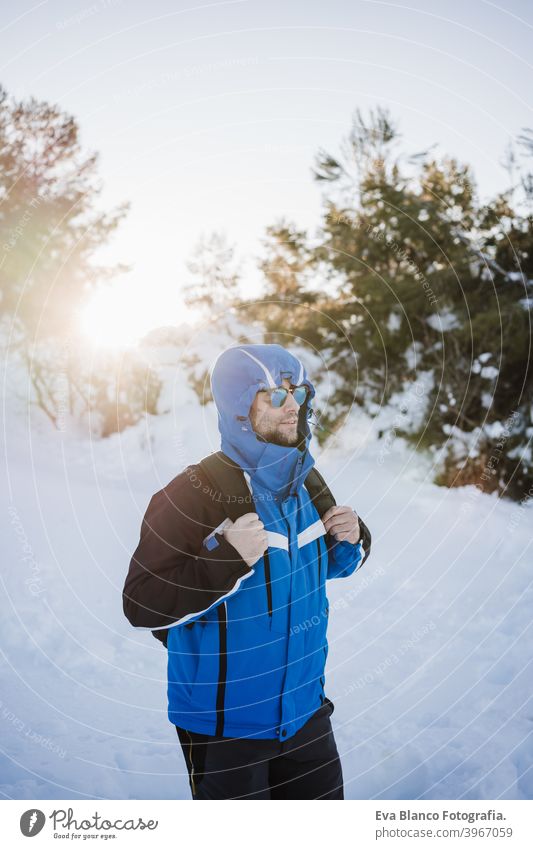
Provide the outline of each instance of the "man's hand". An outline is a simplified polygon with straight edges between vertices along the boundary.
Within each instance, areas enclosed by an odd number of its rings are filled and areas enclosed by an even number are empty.
[[[347,506],[341,506],[335,505],[327,510],[322,517],[322,521],[327,531],[335,537],[337,541],[347,541],[353,544],[358,542],[361,535],[359,521],[357,515],[353,509]]]
[[[264,529],[264,525],[256,512],[250,512],[240,517],[230,525],[224,529],[223,534],[230,544],[238,551],[242,558],[250,567],[254,565],[264,553],[267,548],[267,534]]]

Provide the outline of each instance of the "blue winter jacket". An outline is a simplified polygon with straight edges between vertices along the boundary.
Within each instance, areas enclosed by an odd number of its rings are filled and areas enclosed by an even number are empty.
[[[350,576],[367,558],[362,543],[336,542],[326,531],[303,483],[314,462],[308,446],[311,440],[306,406],[299,411],[300,447],[285,447],[262,440],[253,432],[248,413],[258,390],[280,385],[286,376],[295,385],[306,383],[310,401],[316,392],[301,361],[279,345],[237,345],[220,354],[211,375],[212,392],[217,407],[222,451],[243,469],[255,506],[268,534],[269,586],[266,586],[264,556],[250,568],[223,536],[220,526],[205,535],[200,552],[195,552],[177,583],[173,573],[172,551],[148,557],[141,543],[132,561],[143,573],[125,586],[125,612],[134,624],[153,629],[168,628],[168,719],[174,724],[203,734],[236,737],[289,739],[323,703],[328,645],[326,635],[329,611],[325,580]],[[159,571],[167,583],[167,614],[164,618],[153,613],[154,603],[144,614],[140,586],[146,586],[146,573]],[[172,498],[178,524],[184,512],[194,512],[193,489],[198,465],[180,476],[179,496]],[[144,540],[162,539],[157,520],[168,508],[168,499],[153,497],[151,523],[148,511],[143,528]],[[198,600],[176,614],[186,586],[198,581]],[[189,519],[209,530],[205,506]],[[172,549],[187,547],[174,539]],[[163,574],[161,564],[169,567]]]

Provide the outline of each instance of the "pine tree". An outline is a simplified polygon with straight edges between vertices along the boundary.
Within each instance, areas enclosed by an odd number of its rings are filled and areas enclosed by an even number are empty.
[[[512,450],[531,425],[531,368],[527,353],[531,339],[530,314],[523,303],[528,274],[513,268],[518,244],[526,258],[531,242],[530,226],[511,209],[504,196],[489,206],[480,205],[471,169],[448,157],[440,161],[425,153],[407,159],[393,155],[397,134],[385,113],[378,111],[366,125],[359,112],[347,148],[352,158],[343,163],[328,156],[319,159],[317,177],[336,185],[342,206],[329,203],[324,229],[324,254],[342,278],[342,301],[335,299],[335,310],[343,329],[331,351],[345,382],[339,393],[344,407],[348,405],[353,384],[353,349],[356,353],[364,403],[387,404],[402,385],[414,385],[420,373],[431,375],[424,419],[417,427],[402,432],[420,446],[445,450],[444,468],[437,480],[447,484],[475,483],[487,492],[493,489],[519,497],[532,477],[528,451],[518,459]],[[506,438],[495,457],[492,453],[494,441],[499,445],[502,435]],[[356,165],[356,179],[350,179],[350,166]],[[504,255],[512,245],[514,257]],[[485,467],[492,456],[490,472]]]
[[[399,132],[387,111],[379,108],[365,118],[359,109],[354,115],[352,130],[336,156],[320,150],[313,174],[324,190],[324,206],[320,229],[313,241],[295,229],[272,228],[268,234],[276,238],[275,256],[263,265],[268,279],[267,295],[289,279],[293,298],[301,307],[290,314],[290,324],[276,316],[279,326],[320,349],[329,366],[340,378],[323,420],[332,430],[339,426],[354,402],[373,414],[403,390],[416,408],[423,404],[425,417],[408,410],[404,425],[396,430],[421,448],[440,453],[441,465],[436,480],[447,485],[475,484],[520,499],[532,480],[531,448],[533,388],[531,370],[531,216],[518,212],[509,195],[503,194],[489,203],[481,204],[470,168],[449,157],[437,157],[432,150],[410,155],[401,152]],[[304,298],[309,278],[329,281],[308,302]],[[278,271],[289,250],[301,260],[293,263],[291,276]],[[523,195],[533,184],[530,174],[522,177]],[[424,397],[410,389],[422,385]]]
[[[268,228],[263,243],[263,255],[259,258],[258,266],[265,279],[264,297],[247,302],[247,315],[261,321],[265,329],[267,341],[289,344],[289,339],[294,340],[294,332],[299,337],[301,333],[313,343],[313,306],[320,300],[316,284],[316,261],[306,231],[299,229],[291,222],[282,219],[274,225]]]
[[[109,240],[128,211],[127,203],[108,213],[99,210],[98,154],[83,153],[77,121],[54,105],[31,98],[18,102],[0,87],[0,318],[6,330],[10,354],[25,364],[32,391],[23,388],[23,400],[37,405],[58,430],[64,428],[66,414],[80,419],[87,415],[100,422],[100,434],[105,435],[135,422],[146,412],[155,413],[161,385],[156,375],[132,355],[102,354],[95,370],[80,339],[78,315],[93,290],[108,283],[125,265],[103,266],[95,260],[95,252]]]
[[[198,308],[203,312],[209,314],[217,313],[231,307],[237,296],[240,273],[238,265],[235,259],[235,247],[229,244],[224,233],[214,232],[208,236],[202,236],[195,248],[192,256],[186,265],[193,279],[183,289],[185,303],[189,306]]]
[[[108,267],[98,266],[94,260],[94,252],[110,238],[127,212],[126,203],[109,214],[98,210],[97,203],[101,188],[97,180],[98,155],[82,153],[78,126],[74,118],[53,105],[32,98],[19,102],[9,97],[5,89],[0,87],[0,279],[1,286],[0,316],[7,316],[25,339],[63,339],[69,332],[77,312],[91,290],[121,270],[122,266]]]

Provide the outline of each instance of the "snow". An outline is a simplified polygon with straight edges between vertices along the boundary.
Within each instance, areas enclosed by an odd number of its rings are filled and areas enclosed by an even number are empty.
[[[406,350],[404,354],[409,370],[414,371],[417,369],[418,355],[422,353],[423,348],[422,344],[419,340],[415,340]]]
[[[508,431],[504,425],[501,421],[495,421],[491,423],[484,423],[483,429],[489,438],[496,441],[504,434],[508,435]]]
[[[497,377],[499,373],[499,369],[494,366],[486,366],[481,369],[480,374],[482,378],[493,380]]]
[[[392,394],[387,407],[374,406],[374,429],[376,433],[382,432],[386,433],[379,450],[383,452],[391,439],[395,439],[397,429],[407,432],[420,428],[424,421],[428,405],[429,394],[434,384],[434,376],[432,370],[423,371],[417,370],[416,380],[405,382],[405,388],[401,391]]]
[[[445,308],[436,313],[429,316],[426,320],[428,325],[437,331],[444,332],[457,328],[459,324],[457,317],[453,311],[448,307]]]
[[[483,378],[493,380],[498,377],[499,371],[497,367],[490,365],[482,367],[482,363],[486,361],[487,357],[485,353],[472,361],[471,372],[474,374],[479,374]]]
[[[395,436],[379,442],[376,433],[396,413],[384,410],[375,421],[354,408],[348,423],[327,449],[314,454],[339,503],[351,503],[373,533],[372,554],[360,573],[329,583],[330,619],[326,691],[335,704],[332,720],[343,767],[346,798],[431,799],[525,799],[533,796],[533,702],[531,690],[532,627],[531,547],[532,503],[513,504],[482,493],[474,486],[450,490],[431,484],[432,459],[416,454]],[[142,515],[152,494],[190,462],[218,447],[214,404],[201,405],[166,348],[161,371],[166,383],[161,413],[105,440],[93,440],[70,423],[58,432],[32,408],[31,419],[18,399],[5,408],[4,452],[6,485],[2,495],[3,539],[2,694],[0,706],[4,744],[1,757],[0,788],[5,798],[189,799],[188,779],[176,734],[166,715],[166,651],[148,632],[132,629],[122,613],[121,593],[131,554],[137,543]],[[209,359],[216,355],[217,343],[212,342]]]
[[[386,327],[390,332],[394,332],[400,329],[401,325],[401,317],[398,313],[390,312]]]

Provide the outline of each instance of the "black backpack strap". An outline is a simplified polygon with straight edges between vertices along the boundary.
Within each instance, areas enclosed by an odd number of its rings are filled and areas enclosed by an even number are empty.
[[[371,534],[368,528],[361,518],[362,517],[358,516],[361,533],[360,542],[362,542],[363,548],[365,553],[361,565],[366,561],[370,553],[371,545]]]
[[[320,517],[324,515],[329,508],[336,505],[336,501],[325,480],[315,466],[310,471],[305,481],[305,486],[308,491],[312,501]]]
[[[309,473],[305,483],[306,487],[318,513],[321,518],[331,506],[337,505],[335,499],[323,477],[314,466]],[[359,541],[363,543],[363,548],[365,553],[361,565],[366,561],[370,553],[371,543],[371,534],[368,528],[359,515],[358,516],[361,534]]]
[[[240,516],[250,512],[255,512],[255,504],[253,496],[246,482],[243,471],[237,464],[220,450],[202,459],[199,464],[201,469],[213,489],[212,497],[218,501],[225,510],[226,514],[232,521],[236,521]]]

